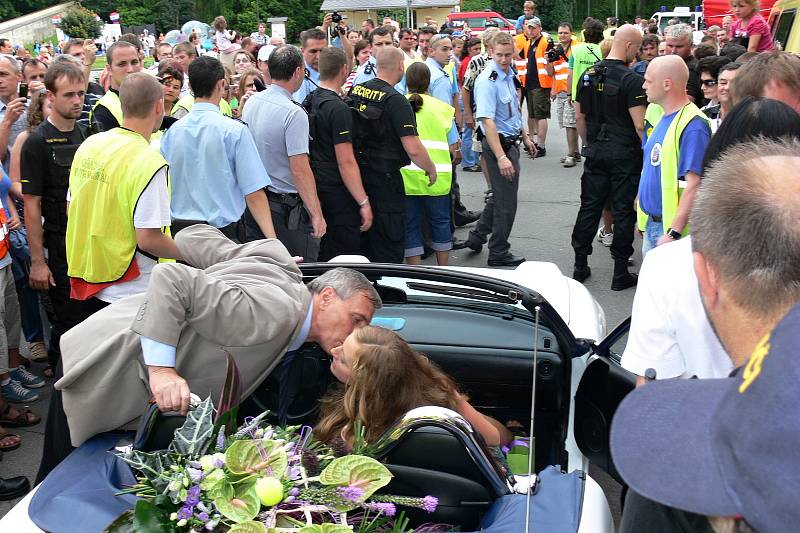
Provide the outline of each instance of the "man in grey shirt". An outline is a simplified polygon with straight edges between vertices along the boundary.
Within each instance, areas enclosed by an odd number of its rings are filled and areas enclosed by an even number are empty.
[[[272,181],[267,192],[277,238],[283,243],[292,255],[303,257],[305,261],[317,261],[320,239],[326,233],[326,225],[317,195],[315,179],[309,163],[309,123],[307,114],[292,98],[292,94],[298,90],[304,79],[304,59],[299,49],[288,44],[276,49],[267,60],[272,82],[269,88],[252,96],[244,109],[242,119],[248,126],[255,140],[260,157]],[[246,211],[245,218],[248,240],[262,239],[263,235],[251,215]]]
[[[27,99],[19,97],[18,86],[22,78],[20,66],[16,59],[12,56],[0,53],[0,156],[3,168],[8,174],[10,163],[10,153],[17,136],[27,128]]]

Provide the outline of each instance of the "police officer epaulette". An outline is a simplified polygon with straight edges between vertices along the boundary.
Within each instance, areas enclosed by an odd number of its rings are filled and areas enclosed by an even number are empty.
[[[304,77],[306,78],[310,78],[310,72],[308,68],[304,68]]]
[[[371,75],[375,73],[375,68],[374,64],[368,61],[365,65],[364,70],[364,74],[369,75]]]
[[[498,76],[498,72],[495,70],[493,70],[489,76],[490,77],[488,77],[490,81],[494,82],[497,80]]]
[[[515,74],[513,77],[513,81],[516,89],[521,89],[522,87],[522,85],[517,75]]]

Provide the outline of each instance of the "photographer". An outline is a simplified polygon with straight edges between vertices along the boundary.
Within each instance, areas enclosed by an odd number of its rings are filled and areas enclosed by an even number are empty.
[[[556,111],[559,127],[566,130],[568,149],[567,155],[562,157],[561,161],[564,167],[574,167],[577,161],[575,156],[578,152],[576,118],[574,104],[572,100],[569,84],[569,59],[572,53],[573,40],[571,23],[563,22],[558,26],[558,44],[546,54],[548,64],[553,66],[554,72],[554,83],[551,93],[551,101],[556,101]]]
[[[347,38],[350,29],[344,20],[346,17],[335,11],[325,15],[323,19],[322,30],[327,34],[329,46],[332,46],[343,49],[348,62],[348,68],[352,68],[353,62],[352,62],[354,43],[351,39]]]

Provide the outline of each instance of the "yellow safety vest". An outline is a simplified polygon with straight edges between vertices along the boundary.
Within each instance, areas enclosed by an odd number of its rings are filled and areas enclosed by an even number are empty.
[[[429,186],[429,180],[424,170],[412,163],[401,168],[406,195],[415,196],[440,196],[449,194],[452,182],[452,166],[448,140],[448,133],[452,127],[455,111],[453,107],[427,94],[421,94],[423,101],[422,107],[416,115],[418,135],[435,166],[437,173],[437,179],[433,186]]]
[[[195,99],[193,95],[187,94],[176,102],[170,112],[170,116],[174,116],[179,109],[183,109],[190,113],[193,106]],[[232,110],[230,105],[225,99],[220,99],[219,106],[221,113],[229,117],[233,116]]]
[[[168,164],[161,154],[151,148],[145,139],[137,133],[123,128],[115,128],[90,137],[82,143],[73,160],[69,181],[71,196],[66,236],[68,275],[92,283],[109,283],[119,280],[126,272],[134,259],[137,243],[133,219],[134,211],[139,198],[155,174]]]
[[[102,106],[109,110],[120,126],[123,120],[123,113],[120,100],[118,94],[109,89],[95,104],[90,113],[89,124],[93,124],[94,113],[98,106]]]
[[[676,213],[680,198],[683,193],[686,182],[678,179],[678,166],[680,159],[680,139],[685,128],[695,117],[700,117],[708,123],[710,122],[706,116],[695,104],[690,102],[681,109],[671,123],[665,134],[661,149],[661,161],[660,165],[661,175],[662,221],[664,234],[670,229]],[[652,103],[647,106],[645,117],[645,128],[648,138],[662,117],[664,110],[660,105]],[[637,201],[637,227],[644,232],[648,216],[639,206]],[[681,230],[684,236],[689,233],[689,224]]]

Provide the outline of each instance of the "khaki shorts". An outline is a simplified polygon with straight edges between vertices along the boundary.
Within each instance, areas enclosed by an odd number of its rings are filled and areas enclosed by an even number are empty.
[[[526,99],[528,108],[528,117],[535,120],[548,119],[551,117],[551,102],[550,98],[551,90],[550,88],[536,88],[527,91]]]
[[[574,104],[571,100],[569,93],[562,92],[557,94],[556,99],[556,112],[558,123],[560,128],[576,128],[576,114]]]
[[[0,372],[9,370],[8,348],[18,348],[20,343],[21,319],[15,284],[11,265],[9,264],[4,267],[0,268],[0,289],[2,292],[0,299]]]

